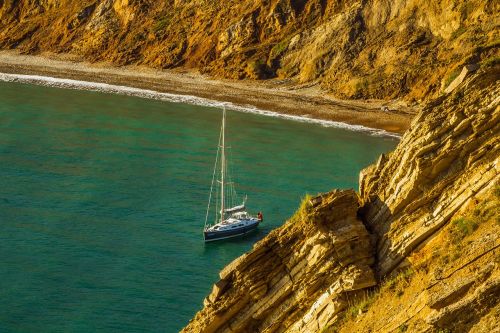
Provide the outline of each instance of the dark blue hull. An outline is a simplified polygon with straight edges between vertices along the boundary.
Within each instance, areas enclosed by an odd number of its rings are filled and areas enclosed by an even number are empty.
[[[226,239],[230,238],[244,235],[249,233],[255,230],[258,226],[260,222],[260,221],[254,224],[247,226],[230,230],[220,231],[204,231],[204,238],[206,242],[211,241]]]

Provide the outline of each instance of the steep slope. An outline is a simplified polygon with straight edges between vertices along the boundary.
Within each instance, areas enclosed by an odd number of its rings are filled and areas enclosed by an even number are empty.
[[[377,272],[380,277],[386,277],[379,290],[370,296],[359,313],[350,314],[348,320],[331,329],[332,333],[340,328],[344,332],[360,331],[373,332],[409,331],[414,332],[492,332],[496,330],[500,315],[498,310],[500,297],[500,136],[500,95],[499,72],[498,68],[484,70],[464,81],[457,91],[433,102],[415,118],[410,129],[394,152],[379,159],[378,163],[362,171],[360,177],[360,191],[363,202],[362,217],[368,228],[377,237]]]
[[[294,332],[307,332],[320,330],[319,323],[327,323],[334,319],[339,312],[346,308],[349,300],[360,296],[359,290],[377,284],[371,267],[374,261],[369,235],[361,221],[357,218],[358,198],[354,190],[337,191],[304,201],[303,206],[284,226],[272,232],[264,239],[256,244],[253,251],[235,260],[220,273],[221,280],[214,285],[212,292],[205,301],[205,307],[183,331],[188,332],[280,332],[286,330]]]
[[[423,110],[413,121],[410,129],[403,137],[397,149],[388,156],[382,156],[376,165],[363,170],[360,176],[360,192],[364,202],[364,219],[369,227],[378,237],[378,251],[379,266],[382,275],[389,273],[420,245],[443,227],[454,213],[479,193],[498,181],[500,141],[500,111],[498,106],[500,101],[500,86],[497,69],[474,76],[464,82],[461,89],[452,94],[437,100]]]
[[[109,61],[116,64],[141,64],[164,68],[195,68],[204,73],[227,78],[280,78],[291,84],[300,86],[319,85],[328,92],[340,98],[373,98],[385,99],[404,98],[412,103],[436,97],[449,83],[465,63],[498,62],[499,19],[500,5],[494,1],[475,0],[467,1],[445,0],[436,1],[412,0],[275,0],[217,1],[205,0],[183,1],[135,0],[60,0],[1,0],[0,5],[0,48],[15,48],[27,53],[37,53],[47,51],[72,54],[91,61]]]
[[[387,332],[396,331],[431,332],[440,330],[446,332],[490,331],[500,319],[498,310],[500,295],[499,181],[500,177],[500,84],[498,80],[500,71],[498,67],[481,69],[459,85],[457,90],[430,103],[414,121],[395,151],[361,172],[360,198],[352,191],[337,191],[305,201],[296,216],[255,245],[252,250],[221,271],[221,278],[205,302],[205,306],[186,327],[185,332],[298,332],[335,331]],[[373,277],[373,272],[378,279],[378,287]]]
[[[343,321],[327,330],[327,332],[440,332],[499,332],[498,323],[500,319],[500,240],[498,236],[500,227],[500,185],[490,186],[479,193],[468,204],[463,206],[437,234],[407,258],[408,262],[407,268],[385,279],[378,290],[371,293],[362,306],[356,306],[360,311],[351,311]]]

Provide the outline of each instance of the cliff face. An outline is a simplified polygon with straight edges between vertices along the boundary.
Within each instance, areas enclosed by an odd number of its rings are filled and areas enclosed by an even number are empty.
[[[306,199],[297,213],[282,227],[272,232],[263,240],[254,245],[254,249],[227,266],[220,274],[221,280],[214,285],[212,292],[205,300],[205,307],[183,331],[188,332],[281,332],[286,330],[292,332],[310,332],[317,331],[336,319],[337,315],[347,307],[349,301],[361,297],[360,290],[376,285],[374,274],[370,266],[375,262],[369,235],[361,221],[357,218],[358,202],[357,194],[351,190],[346,191],[334,191],[310,200]]]
[[[496,1],[475,0],[467,1],[443,0],[430,2],[423,0],[276,0],[216,1],[206,0],[184,1],[126,0],[60,0],[1,0],[0,5],[0,48],[16,48],[29,54],[47,51],[72,54],[91,61],[109,61],[116,64],[140,64],[164,68],[195,68],[212,75],[231,78],[274,78],[288,79],[291,84],[306,86],[318,84],[327,91],[340,98],[404,98],[410,101],[426,100],[437,96],[450,82],[464,64],[485,61],[498,61],[498,23],[500,6]]]
[[[164,68],[193,68],[217,76],[239,79],[279,78],[298,87],[317,85],[340,98],[403,98],[409,101],[431,101],[415,119],[396,150],[361,172],[359,195],[352,191],[334,191],[305,201],[295,216],[254,246],[252,250],[226,267],[204,303],[204,307],[185,328],[184,332],[314,332],[318,331],[403,332],[493,332],[500,321],[499,224],[500,76],[498,51],[500,3],[494,1],[354,0],[150,1],[144,0],[0,0],[0,47],[17,49],[27,53],[49,52],[67,53],[92,61],[109,61],[116,64],[140,64]]]
[[[403,331],[492,332],[498,329],[500,300],[500,183],[500,87],[497,69],[471,77],[463,82],[457,91],[433,102],[417,116],[395,151],[387,156],[382,156],[376,164],[362,171],[360,175],[360,192],[363,208],[361,212],[364,222],[377,239],[377,272],[380,277],[385,277],[378,292],[372,295],[363,312],[336,326],[344,332],[359,331]]]
[[[413,121],[410,129],[403,137],[396,150],[389,155],[380,157],[378,163],[362,171],[360,178],[360,191],[364,205],[364,217],[368,226],[379,238],[378,246],[379,266],[382,275],[389,273],[419,246],[442,228],[458,210],[473,198],[498,180],[500,141],[498,135],[500,131],[500,114],[498,106],[500,99],[500,85],[497,79],[498,71],[470,78],[462,84],[463,88],[448,96],[438,99],[425,108]]]
[[[497,180],[478,192],[459,209],[451,219],[409,255],[405,259],[405,267],[385,278],[367,298],[353,307],[356,311],[348,310],[345,317],[330,328],[327,332],[482,332],[498,332],[498,323],[500,319],[500,241],[498,236],[500,227],[500,188]]]
[[[228,265],[220,274],[221,278],[205,301],[205,306],[185,328],[185,332],[343,332],[389,332],[394,331],[431,332],[440,330],[458,332],[491,332],[500,318],[500,240],[499,236],[500,210],[500,141],[500,89],[498,68],[486,68],[465,79],[455,91],[430,103],[414,121],[395,151],[360,173],[360,198],[352,191],[336,191],[305,201],[295,216],[254,246],[253,250]]]

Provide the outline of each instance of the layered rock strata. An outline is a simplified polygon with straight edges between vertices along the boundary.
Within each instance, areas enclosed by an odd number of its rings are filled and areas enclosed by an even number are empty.
[[[370,237],[363,224],[357,217],[357,211],[359,207],[357,194],[351,190],[345,191],[334,191],[306,201],[300,211],[282,227],[275,230],[254,246],[253,250],[237,259],[220,272],[220,280],[215,284],[211,293],[205,300],[205,306],[187,326],[183,332],[316,332],[335,319],[347,307],[349,303],[362,296],[360,290],[377,284],[370,266],[374,261]]]
[[[455,213],[479,193],[498,183],[500,170],[500,84],[497,70],[486,73],[480,73],[467,79],[463,84],[462,88],[451,94],[441,97],[429,105],[414,119],[410,128],[405,134],[395,151],[386,156],[381,156],[376,164],[362,171],[360,175],[360,192],[363,202],[364,219],[371,231],[378,235],[377,253],[379,270],[382,276],[390,272],[401,263],[421,244],[440,231]]]
[[[408,266],[398,274],[394,273],[383,280],[377,292],[373,294],[363,311],[354,315],[325,332],[457,332],[498,332],[498,323],[500,319],[500,239],[499,235],[500,223],[500,184],[494,183],[489,187],[475,194],[472,200],[461,208],[452,218],[450,222],[424,244],[407,257]]]
[[[500,193],[499,161],[500,151],[500,85],[498,79],[499,69],[482,69],[465,79],[453,93],[444,95],[428,105],[414,121],[395,151],[379,158],[378,162],[360,173],[360,200],[354,191],[334,191],[308,201],[293,218],[255,245],[252,251],[239,258],[223,270],[203,308],[185,328],[185,332],[335,332],[433,332],[437,331],[470,332],[490,332],[500,320],[500,260],[499,213]]]

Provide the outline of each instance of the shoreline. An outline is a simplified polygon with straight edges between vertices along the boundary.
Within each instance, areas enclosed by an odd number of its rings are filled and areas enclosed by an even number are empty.
[[[278,80],[269,80],[265,82],[222,80],[210,78],[194,72],[163,70],[134,66],[114,67],[105,63],[94,64],[65,59],[63,55],[38,56],[18,54],[14,51],[0,51],[0,76],[0,80],[30,83],[74,89],[94,90],[198,105],[215,106],[227,105],[229,109],[283,118],[370,133],[376,135],[399,137],[409,126],[410,122],[416,110],[399,106],[396,112],[392,103],[390,112],[380,111],[380,107],[389,103],[381,101],[341,101],[328,97],[316,87],[301,87],[293,86]]]
[[[74,89],[116,94],[165,101],[175,103],[182,103],[194,105],[220,108],[224,106],[228,109],[240,112],[251,113],[267,116],[286,119],[329,127],[340,128],[352,131],[358,131],[368,133],[372,135],[400,138],[400,134],[385,131],[385,130],[366,127],[361,125],[351,125],[345,123],[286,114],[265,110],[258,109],[252,106],[246,106],[236,105],[230,102],[223,102],[190,95],[184,95],[165,93],[144,89],[131,87],[86,81],[81,81],[70,79],[63,79],[45,76],[17,74],[8,74],[0,72],[0,82],[10,82],[25,83],[65,89]]]

